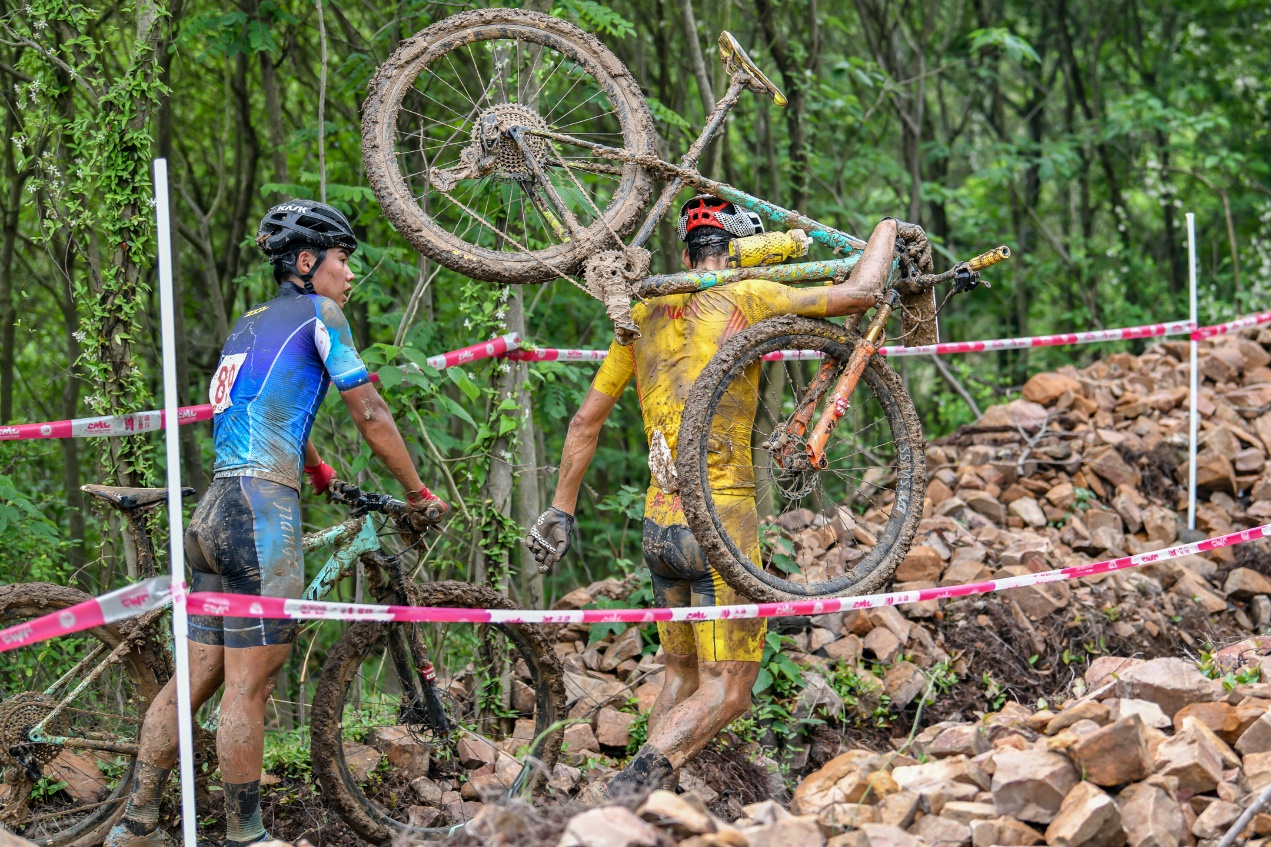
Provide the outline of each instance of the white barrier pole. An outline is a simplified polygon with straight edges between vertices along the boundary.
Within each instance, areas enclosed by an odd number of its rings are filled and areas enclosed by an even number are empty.
[[[1193,338],[1190,342],[1189,429],[1188,519],[1188,528],[1193,531],[1196,527],[1196,488],[1199,416],[1198,342]],[[1186,213],[1188,239],[1190,317],[1194,325],[1198,325],[1197,261],[1195,235],[1195,218],[1193,213]]]
[[[179,749],[179,772],[182,801],[183,836],[186,847],[196,847],[196,822],[194,753],[192,740],[193,720],[191,705],[187,608],[184,595],[183,529],[178,414],[178,395],[174,324],[172,250],[167,162],[161,158],[154,161],[154,182],[156,201],[163,368],[165,429],[173,614]]]

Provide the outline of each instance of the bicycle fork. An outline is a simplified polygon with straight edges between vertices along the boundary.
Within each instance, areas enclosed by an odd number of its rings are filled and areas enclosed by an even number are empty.
[[[855,348],[845,366],[840,362],[829,360],[824,363],[804,393],[804,398],[787,428],[787,433],[801,439],[806,432],[818,401],[837,373],[838,377],[829,396],[826,406],[806,442],[806,459],[813,469],[824,470],[828,465],[825,448],[831,434],[850,407],[850,397],[871,358],[881,346],[885,325],[899,299],[899,293],[892,289],[878,308],[861,341]]]
[[[402,687],[403,700],[398,718],[405,724],[422,724],[443,735],[451,732],[455,727],[446,712],[436,682],[436,674],[418,627],[411,624],[403,623],[389,626],[387,636],[389,653],[394,670]],[[377,567],[367,568],[368,576],[379,573],[381,568],[389,577],[390,585],[373,586],[381,603],[387,602],[400,593],[393,586],[404,586],[405,578],[397,559],[378,553],[371,553],[367,555]],[[408,603],[409,599],[405,596],[396,596],[398,602]]]

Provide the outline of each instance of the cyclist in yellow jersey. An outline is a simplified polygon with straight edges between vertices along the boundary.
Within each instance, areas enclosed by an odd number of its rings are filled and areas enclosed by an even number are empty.
[[[740,281],[692,293],[657,297],[632,309],[641,336],[629,347],[613,343],[567,433],[553,505],[530,529],[525,540],[544,572],[562,557],[572,542],[577,495],[584,473],[596,449],[600,430],[628,383],[634,378],[650,450],[651,485],[646,496],[642,559],[651,572],[655,606],[664,607],[725,605],[746,602],[709,566],[684,517],[673,469],[682,410],[695,380],[724,341],[761,320],[786,313],[825,318],[862,312],[871,307],[890,268],[896,237],[896,221],[887,218],[875,229],[864,254],[846,285],[797,289],[765,280]],[[762,619],[704,622],[665,622],[657,624],[666,662],[664,686],[651,711],[647,742],[607,789],[612,797],[658,784],[694,756],[724,727],[747,710],[763,649],[766,626]],[[690,270],[718,270],[726,267],[729,241],[764,231],[759,217],[712,196],[695,196],[680,212],[679,236],[687,245],[680,258]],[[721,515],[738,515],[726,530],[759,561],[758,529],[754,521],[755,482],[748,463],[722,463],[710,473],[711,489]],[[719,432],[720,443],[747,443],[756,412],[754,403],[730,416],[741,436]],[[725,508],[730,500],[745,508]]]

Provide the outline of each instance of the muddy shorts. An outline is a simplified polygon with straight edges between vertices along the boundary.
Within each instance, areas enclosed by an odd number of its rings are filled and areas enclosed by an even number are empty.
[[[643,528],[643,559],[651,574],[655,606],[662,607],[709,606],[748,603],[748,599],[735,592],[706,561],[704,553],[687,525],[678,496],[668,495],[655,488],[649,491]],[[739,620],[657,623],[662,646],[668,652],[685,656],[696,656],[698,661],[761,661],[766,629],[765,619]],[[756,559],[759,554],[757,528],[749,531],[741,515],[754,516],[753,497],[738,497],[734,509],[724,508],[724,498],[718,495],[714,498],[726,523],[737,523],[728,527],[729,534]]]
[[[304,575],[298,491],[287,486],[252,476],[215,479],[195,510],[185,534],[185,554],[192,570],[191,591],[297,598],[303,593]],[[291,620],[190,615],[188,638],[202,644],[239,648],[292,643],[299,623]]]

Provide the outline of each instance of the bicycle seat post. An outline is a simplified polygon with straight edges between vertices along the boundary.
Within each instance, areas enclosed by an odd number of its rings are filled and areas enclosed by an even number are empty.
[[[91,484],[82,486],[81,490],[108,503],[121,513],[128,525],[129,538],[132,542],[136,557],[136,576],[141,579],[153,577],[157,572],[157,564],[153,544],[143,524],[152,509],[167,502],[167,488],[132,488]],[[183,498],[194,494],[194,488],[182,487]]]

